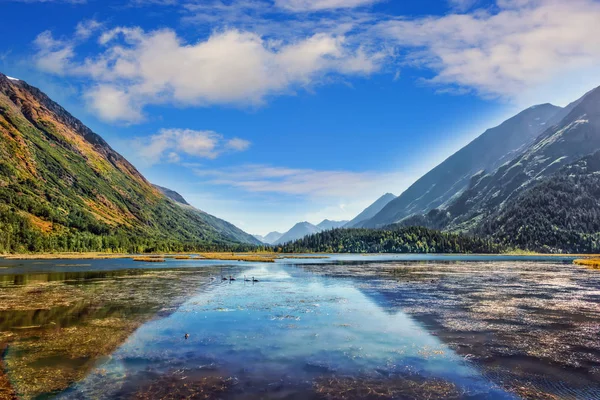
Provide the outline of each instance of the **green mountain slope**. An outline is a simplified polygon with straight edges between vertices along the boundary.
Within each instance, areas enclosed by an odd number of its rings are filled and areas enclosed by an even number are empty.
[[[158,189],[167,197],[173,201],[186,212],[191,213],[197,216],[208,223],[212,227],[217,229],[221,234],[230,239],[242,243],[246,243],[259,245],[263,244],[257,238],[245,232],[228,222],[211,215],[192,206],[178,193],[170,189],[154,185],[154,187]]]
[[[100,137],[37,89],[22,81],[11,80],[0,73],[0,252],[45,251],[156,251],[231,248],[238,246],[239,236],[222,230],[213,217],[183,208],[169,199],[147,181],[130,163],[117,153]],[[248,243],[257,244],[255,240],[248,236]]]

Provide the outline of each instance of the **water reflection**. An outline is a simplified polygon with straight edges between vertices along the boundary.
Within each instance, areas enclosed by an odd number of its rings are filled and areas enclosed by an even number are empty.
[[[45,393],[58,393],[85,376],[99,360],[113,352],[143,323],[155,317],[164,317],[190,296],[202,289],[218,271],[212,267],[200,270],[134,270],[40,273],[2,276],[0,294],[0,348],[4,349],[3,366],[0,370],[0,391],[8,398],[13,394],[26,398],[33,398]]]
[[[523,397],[600,398],[597,382],[600,364],[598,343],[600,278],[585,269],[574,269],[569,264],[512,263],[493,261],[473,263],[401,262],[381,258],[367,264],[357,255],[354,259],[294,260],[292,264],[224,263],[167,260],[166,266],[147,265],[133,270],[127,261],[103,260],[70,261],[71,268],[57,261],[8,267],[0,274],[0,349],[4,349],[4,374],[0,367],[0,399],[15,393],[24,398],[49,397],[70,398],[321,398],[513,398],[512,390]],[[221,281],[222,276],[235,275],[236,281]],[[245,282],[255,276],[260,282]]]
[[[168,317],[151,321],[140,328],[113,354],[83,381],[64,393],[61,397],[126,398],[144,393],[158,380],[165,380],[166,386],[175,375],[192,385],[186,389],[210,394],[210,390],[225,398],[278,398],[289,396],[300,398],[332,397],[325,389],[337,386],[357,395],[368,386],[374,390],[378,387],[398,396],[412,392],[415,398],[435,397],[434,388],[439,391],[436,396],[453,394],[459,398],[511,398],[492,384],[435,337],[430,335],[402,312],[390,315],[358,290],[352,280],[323,278],[288,266],[255,267],[237,275],[235,282],[215,282],[208,290],[190,298]],[[261,283],[244,282],[244,276],[258,278]]]

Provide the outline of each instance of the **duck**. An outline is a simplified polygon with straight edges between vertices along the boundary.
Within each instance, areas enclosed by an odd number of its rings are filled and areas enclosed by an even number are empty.
[[[188,339],[190,335],[187,333],[185,333],[184,337],[186,341]]]
[[[229,281],[234,281],[237,279],[233,278],[230,274]]]
[[[259,282],[259,280],[258,280],[253,277],[252,278],[252,282]]]
[[[222,281],[225,281],[229,279],[225,277],[222,277]]]
[[[244,276],[244,281],[247,282],[251,282],[251,279],[246,278],[246,276]]]

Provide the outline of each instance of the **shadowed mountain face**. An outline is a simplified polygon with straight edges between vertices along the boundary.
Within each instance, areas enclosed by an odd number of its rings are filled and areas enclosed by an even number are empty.
[[[389,203],[397,197],[389,192],[381,197],[377,200],[344,226],[346,228],[354,228],[361,227],[363,223],[374,217],[378,213]]]
[[[600,251],[600,202],[600,185],[598,181],[600,170],[600,87],[590,92],[569,107],[569,111],[562,120],[545,131],[518,156],[489,173],[482,171],[472,176],[469,187],[445,208],[434,209],[424,214],[416,214],[401,220],[401,226],[421,226],[459,232],[469,232],[496,239],[505,246],[545,252],[594,253]]]
[[[0,73],[0,252],[61,250],[98,251],[111,249],[121,251],[171,250],[187,248],[204,248],[235,245],[241,241],[240,231],[234,235],[222,228],[221,221],[196,210],[190,210],[171,200],[153,186],[124,158],[116,152],[99,136],[40,91],[24,82],[10,79]],[[248,243],[259,243],[248,235],[244,241]]]
[[[316,226],[322,230],[327,230],[340,228],[346,225],[349,221],[334,221],[326,219]]]
[[[492,171],[507,162],[522,154],[535,139],[550,126],[557,122],[572,105],[565,109],[548,104],[544,104],[527,109],[497,127],[490,129],[421,178],[397,198],[393,200],[374,216],[360,225],[364,227],[380,227],[397,222],[413,214],[423,214],[433,209],[446,206],[451,203],[468,187],[471,177],[479,171],[484,170]]]
[[[596,89],[585,96],[570,112],[563,120],[540,135],[520,156],[505,164],[490,174],[482,173],[473,177],[470,187],[453,203],[447,209],[447,228],[457,230],[471,230],[491,215],[504,208],[507,202],[545,178],[550,177],[562,167],[578,160],[600,149],[600,89]],[[583,169],[571,168],[571,172],[576,174]]]

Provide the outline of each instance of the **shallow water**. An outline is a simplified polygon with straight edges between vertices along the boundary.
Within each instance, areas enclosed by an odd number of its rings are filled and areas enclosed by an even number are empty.
[[[569,264],[570,259],[545,258],[520,260],[481,256],[471,263],[459,258],[417,257],[413,262],[404,257],[338,256],[325,260],[281,260],[274,264],[171,260],[161,265],[115,260],[0,262],[0,299],[6,306],[0,309],[0,334],[8,344],[2,360],[13,390],[22,397],[95,398],[153,398],[169,394],[174,398],[447,398],[489,399],[526,398],[600,398],[600,393],[594,384],[600,365],[597,355],[600,316],[594,306],[600,298],[600,282],[594,273]],[[61,378],[47,383],[43,376],[54,373]],[[571,364],[555,362],[569,353]],[[222,276],[234,276],[236,281],[222,281]],[[94,338],[90,349],[85,342],[87,336]],[[544,374],[553,385],[543,383]],[[556,381],[562,369],[564,380]]]

